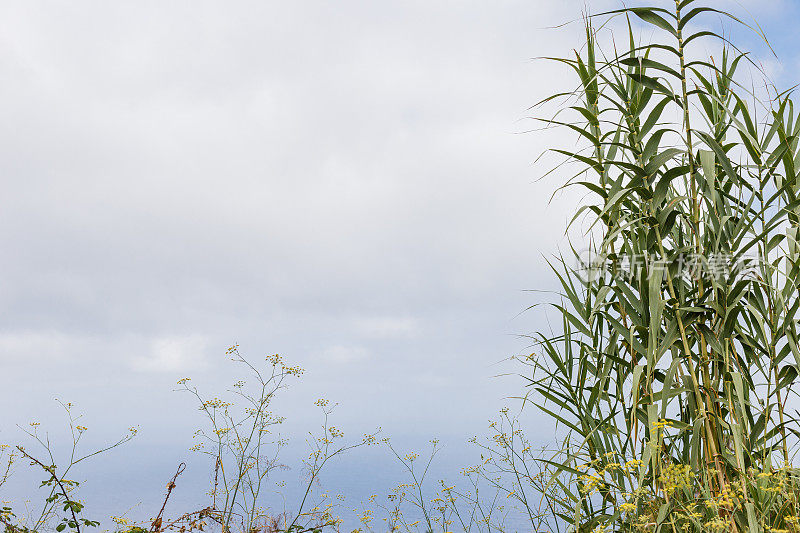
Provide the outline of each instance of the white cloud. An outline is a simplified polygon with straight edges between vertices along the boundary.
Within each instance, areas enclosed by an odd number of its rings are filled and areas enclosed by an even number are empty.
[[[61,358],[71,352],[75,352],[78,347],[87,343],[88,339],[77,339],[59,332],[45,331],[17,331],[0,333],[0,361],[5,365],[9,365],[16,361],[46,361]]]
[[[131,368],[140,372],[170,373],[201,369],[207,366],[205,350],[207,345],[207,338],[200,336],[176,336],[159,338],[152,341],[150,353],[145,356],[134,356],[131,360]]]
[[[368,338],[384,339],[412,337],[419,333],[419,325],[418,320],[410,317],[363,317],[355,319],[355,328],[357,333]]]
[[[365,348],[358,346],[333,346],[324,350],[321,355],[321,359],[324,361],[339,364],[347,364],[364,361],[370,358],[370,354]]]

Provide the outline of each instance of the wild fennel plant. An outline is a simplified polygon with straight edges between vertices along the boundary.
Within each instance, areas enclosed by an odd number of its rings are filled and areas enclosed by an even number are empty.
[[[314,497],[311,490],[318,484],[320,473],[331,460],[355,448],[377,444],[375,434],[367,434],[359,441],[344,443],[344,433],[329,421],[334,408],[326,399],[318,399],[315,403],[323,412],[323,422],[320,433],[309,435],[307,441],[310,452],[304,463],[307,476],[303,484],[305,488],[295,508],[277,512],[267,506],[265,488],[276,481],[272,477],[276,471],[287,467],[279,461],[280,452],[289,443],[277,434],[277,428],[285,419],[274,413],[271,405],[277,393],[286,386],[286,380],[303,374],[303,369],[295,365],[288,365],[279,354],[266,357],[266,369],[259,367],[240,354],[237,344],[226,351],[233,362],[243,366],[249,375],[249,382],[241,380],[234,384],[230,401],[218,397],[206,398],[185,378],[178,381],[182,391],[188,392],[195,397],[207,423],[207,428],[195,432],[197,442],[191,449],[208,456],[212,460],[214,473],[210,504],[205,515],[224,532],[284,531],[298,533],[315,532],[338,527],[342,520],[334,514],[334,504],[328,496]]]

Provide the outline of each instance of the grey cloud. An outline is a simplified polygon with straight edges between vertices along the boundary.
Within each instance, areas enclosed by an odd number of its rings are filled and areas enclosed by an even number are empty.
[[[389,433],[473,433],[515,387],[490,377],[505,370],[498,362],[527,346],[516,336],[540,325],[522,312],[534,298],[523,289],[553,287],[542,256],[556,252],[573,198],[568,193],[547,204],[557,179],[536,181],[543,169],[532,162],[554,135],[525,135],[527,107],[563,83],[563,70],[528,58],[567,53],[580,29],[541,30],[578,14],[580,2],[189,2],[4,3],[0,10],[0,66],[8,76],[0,88],[0,166],[5,201],[0,213],[0,303],[3,319],[0,335],[0,401],[25,400],[12,423],[38,415],[55,395],[85,405],[93,427],[142,424],[142,438],[159,438],[165,454],[184,451],[193,419],[177,418],[174,410],[191,406],[171,393],[175,379],[191,374],[202,386],[221,391],[236,375],[225,366],[224,348],[237,341],[254,360],[276,351],[309,369],[280,405],[300,435],[317,421],[311,403],[321,394],[341,403],[337,413],[342,426],[355,433],[381,425]]]
[[[519,313],[543,297],[522,290],[554,288],[544,258],[563,244],[563,228],[577,198],[569,191],[547,202],[563,174],[536,181],[547,166],[532,163],[548,144],[575,141],[562,133],[518,134],[530,128],[527,107],[568,82],[564,70],[530,57],[567,54],[581,39],[581,28],[541,29],[579,17],[582,1],[192,2],[4,2],[0,8],[0,166],[3,200],[0,210],[0,366],[0,403],[16,406],[8,424],[44,417],[53,395],[83,404],[95,435],[136,423],[164,457],[181,457],[195,423],[191,402],[172,393],[175,379],[191,374],[202,387],[219,392],[237,376],[225,363],[224,348],[237,341],[255,361],[277,351],[309,369],[303,381],[288,391],[279,405],[297,436],[318,423],[312,403],[320,394],[340,403],[336,423],[352,434],[382,426],[388,434],[407,433],[420,437],[472,434],[523,382],[490,378],[510,369],[500,361],[528,348],[518,335],[548,326],[540,312]],[[131,461],[148,462],[151,450],[134,446]],[[617,2],[591,2],[597,12]]]

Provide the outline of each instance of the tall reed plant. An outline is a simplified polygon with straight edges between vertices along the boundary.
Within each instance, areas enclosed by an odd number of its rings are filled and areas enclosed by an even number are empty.
[[[798,478],[792,462],[800,436],[793,401],[800,362],[797,316],[798,307],[800,203],[798,132],[800,121],[789,92],[775,91],[753,60],[726,37],[702,25],[719,22],[751,28],[732,15],[692,0],[681,0],[662,7],[629,7],[586,18],[586,45],[572,57],[555,59],[573,71],[579,89],[552,96],[540,104],[569,103],[545,120],[547,126],[565,128],[581,139],[578,146],[554,148],[575,171],[565,185],[584,188],[588,199],[570,223],[582,229],[590,243],[585,250],[577,247],[554,264],[563,297],[554,307],[561,321],[557,333],[538,335],[528,377],[533,401],[557,422],[564,445],[544,462],[550,474],[544,493],[553,512],[552,528],[574,531],[799,531]],[[619,27],[626,34],[619,49]],[[765,87],[760,96],[748,87]]]

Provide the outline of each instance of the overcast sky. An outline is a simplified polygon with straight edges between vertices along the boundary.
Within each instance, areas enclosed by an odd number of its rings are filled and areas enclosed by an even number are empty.
[[[559,177],[537,181],[546,168],[533,162],[546,145],[569,136],[529,134],[528,107],[550,92],[572,88],[564,70],[532,57],[566,54],[579,43],[581,28],[543,29],[578,17],[584,4],[573,0],[441,1],[33,2],[25,0],[0,5],[0,164],[3,198],[0,210],[0,400],[3,406],[0,441],[17,439],[14,425],[36,420],[58,423],[55,396],[79,404],[96,439],[112,438],[132,424],[141,426],[140,440],[157,446],[167,465],[184,455],[197,419],[189,399],[172,392],[176,379],[190,375],[204,390],[221,391],[230,384],[224,350],[234,342],[256,362],[277,351],[308,371],[286,395],[282,408],[299,432],[319,422],[312,403],[321,395],[339,403],[336,422],[354,436],[381,425],[387,435],[461,438],[484,430],[486,419],[522,388],[520,379],[491,377],[516,368],[501,361],[527,350],[521,335],[547,327],[540,315],[522,312],[543,297],[525,290],[555,287],[543,258],[556,252],[575,199],[563,195],[548,203]],[[784,60],[775,75],[792,83],[797,61],[780,31],[778,12],[798,14],[794,2],[758,1],[759,14]],[[595,12],[618,3],[602,0],[589,3]],[[142,456],[143,443],[129,453]]]

